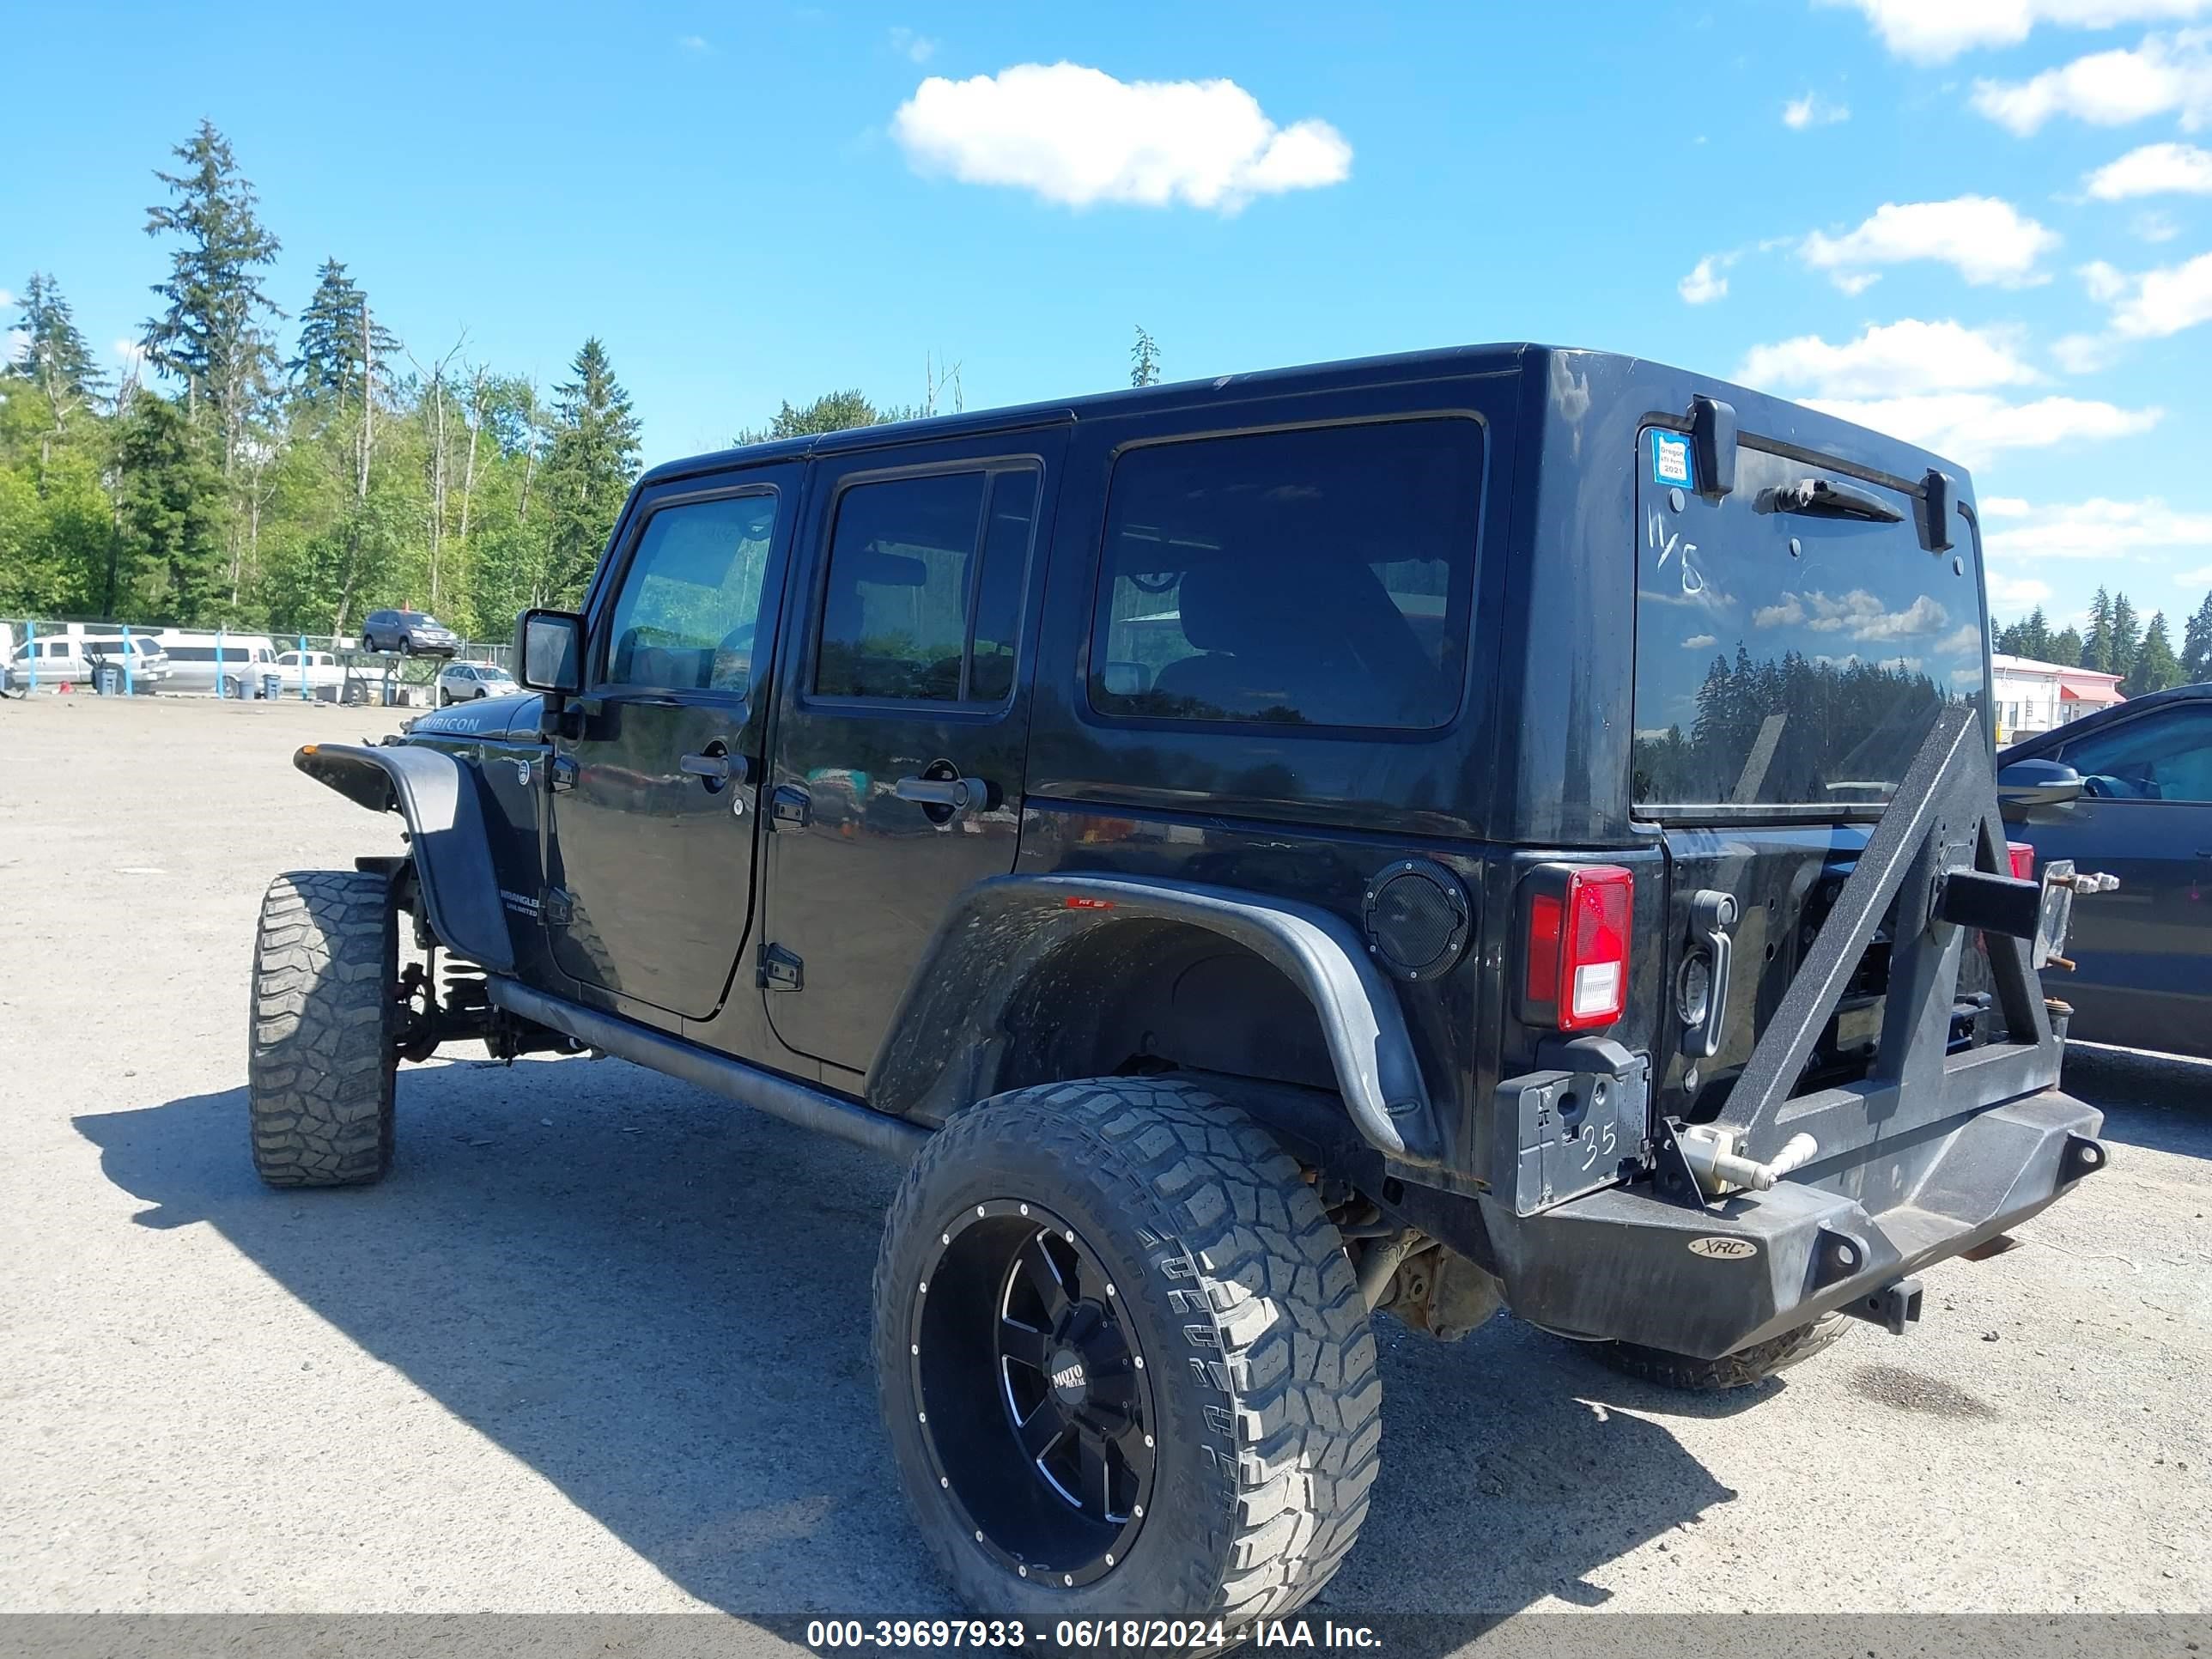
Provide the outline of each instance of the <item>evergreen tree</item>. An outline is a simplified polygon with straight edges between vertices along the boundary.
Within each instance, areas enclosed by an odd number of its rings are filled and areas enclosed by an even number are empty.
[[[2099,672],[2109,672],[2112,645],[2112,605],[2107,590],[2100,586],[2096,591],[2091,609],[2088,630],[2081,644],[2079,666]]]
[[[573,380],[558,387],[553,438],[544,465],[544,489],[549,511],[547,560],[537,586],[539,605],[580,596],[593,569],[637,469],[638,426],[629,396],[617,381],[603,343],[595,336],[587,339],[572,364]]]
[[[1132,366],[1130,384],[1134,387],[1144,387],[1158,384],[1161,377],[1160,356],[1157,342],[1140,325],[1135,327],[1135,340],[1131,351]]]
[[[218,604],[225,568],[226,514],[222,483],[177,404],[142,391],[124,419],[118,449],[117,535],[106,582],[103,613],[112,617],[125,605],[145,618],[192,623],[211,620]]]
[[[2209,592],[2185,624],[2180,665],[2187,684],[2212,681],[2212,590]]]
[[[2124,688],[2128,696],[2142,696],[2184,683],[2180,665],[2173,653],[2164,613],[2155,611],[2144,631],[2140,648],[2136,654]]]
[[[2033,607],[2029,616],[2021,626],[2021,645],[2016,653],[2035,660],[2048,660],[2048,654],[2052,647],[2052,637],[2044,609],[2039,605]]]
[[[2049,655],[2045,659],[2058,665],[2071,667],[2086,666],[2084,641],[2077,629],[2069,625],[2053,637]]]
[[[330,258],[320,267],[317,289],[301,315],[297,356],[285,364],[286,374],[302,396],[311,401],[328,400],[342,404],[363,398],[367,380],[400,351],[400,343],[372,318],[365,292],[350,279],[343,263]]]
[[[916,417],[920,411],[904,408],[878,408],[857,387],[821,395],[805,406],[796,408],[785,399],[767,428],[742,429],[732,441],[738,445],[840,431]]]
[[[2125,679],[2131,676],[2142,640],[2140,623],[2130,602],[2124,592],[2115,594],[2112,609],[2110,656],[2106,672],[2118,674]]]
[[[17,325],[24,336],[23,349],[16,361],[6,367],[5,379],[28,383],[45,403],[52,437],[64,434],[70,416],[90,403],[100,392],[104,380],[73,319],[71,309],[50,276],[33,271],[18,303],[22,313]],[[42,466],[51,457],[50,441],[42,453]]]
[[[143,340],[150,365],[184,381],[188,417],[212,416],[225,478],[231,477],[246,427],[276,356],[262,319],[283,315],[262,289],[259,269],[274,262],[282,245],[257,220],[257,193],[238,169],[229,143],[204,119],[191,141],[172,152],[187,165],[180,173],[155,173],[175,199],[148,209],[147,234],[173,234],[182,244],[172,250],[170,277],[152,290],[168,303],[165,313],[146,323]]]

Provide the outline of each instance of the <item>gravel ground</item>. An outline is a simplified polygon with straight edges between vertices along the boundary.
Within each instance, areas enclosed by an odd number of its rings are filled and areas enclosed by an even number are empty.
[[[882,1163],[619,1062],[449,1060],[402,1073],[398,1164],[378,1188],[277,1194],[252,1180],[244,1133],[244,999],[254,913],[270,875],[398,848],[398,820],[373,818],[290,769],[294,745],[388,727],[384,710],[52,697],[0,703],[0,1611],[944,1613],[951,1609],[897,1498],[876,1416],[867,1347],[869,1277],[892,1172]],[[2068,1081],[2107,1111],[2114,1166],[2019,1233],[2019,1249],[1933,1273],[1923,1329],[1901,1341],[1868,1328],[1764,1390],[1703,1401],[1627,1382],[1510,1318],[1446,1348],[1383,1322],[1386,1462],[1362,1541],[1327,1599],[1343,1610],[2201,1611],[2212,1605],[2212,1066],[2081,1049]]]

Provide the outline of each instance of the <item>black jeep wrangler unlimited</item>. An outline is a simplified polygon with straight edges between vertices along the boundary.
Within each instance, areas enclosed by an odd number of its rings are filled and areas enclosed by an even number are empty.
[[[992,1613],[1277,1617],[1319,1590],[1352,1545],[1379,1462],[1374,1310],[1452,1337],[1500,1306],[1649,1377],[1695,1388],[1751,1383],[1827,1342],[1851,1315],[1902,1332],[1922,1309],[1915,1273],[2031,1216],[2105,1162],[2099,1115],[2057,1089],[2064,1013],[2037,981],[2089,876],[2015,876],[1991,776],[1980,532],[1967,481],[1930,455],[1808,410],[1647,362],[1508,344],[1306,368],[755,446],[655,468],[629,499],[580,615],[532,611],[518,625],[518,696],[425,716],[381,745],[303,748],[298,767],[367,807],[405,815],[408,855],[277,878],[262,915],[252,1018],[252,1150],[263,1177],[283,1187],[374,1181],[392,1160],[395,1063],[470,1040],[497,1054],[601,1050],[912,1161],[886,1224],[874,1290],[881,1404],[908,1498],[960,1595]],[[400,927],[427,955],[398,972]]]

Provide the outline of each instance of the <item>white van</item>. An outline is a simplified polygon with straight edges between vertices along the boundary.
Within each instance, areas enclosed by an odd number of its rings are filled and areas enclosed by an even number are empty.
[[[260,696],[264,675],[275,670],[277,653],[272,638],[253,634],[163,629],[156,635],[174,671],[165,690],[216,694],[231,698]]]
[[[103,663],[128,667],[132,690],[145,695],[164,687],[173,678],[173,668],[156,636],[135,633],[126,638],[118,632],[87,632],[74,625],[64,634],[40,635],[15,648],[6,667],[6,685],[11,690],[28,689],[34,682],[42,690],[55,690],[65,684],[84,690],[93,690],[95,670]]]

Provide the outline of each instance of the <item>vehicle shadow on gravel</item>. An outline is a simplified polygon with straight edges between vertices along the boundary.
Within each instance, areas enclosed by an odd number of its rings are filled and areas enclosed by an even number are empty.
[[[869,1346],[870,1278],[895,1169],[868,1153],[818,1139],[620,1062],[456,1062],[402,1072],[398,1163],[380,1187],[276,1193],[260,1187],[247,1164],[242,1088],[76,1119],[114,1184],[152,1206],[133,1219],[151,1228],[210,1224],[315,1313],[543,1476],[692,1596],[736,1614],[955,1612],[898,1495],[878,1420]],[[1687,1400],[1613,1376],[1555,1340],[1504,1317],[1449,1348],[1379,1320],[1386,1392],[1384,1465],[1361,1543],[1326,1596],[1334,1607],[1508,1613],[1550,1595],[1587,1605],[1607,1599],[1585,1575],[1733,1498],[1650,1414],[1735,1410],[1736,1401]]]
[[[2106,1115],[2105,1134],[2113,1141],[2189,1156],[2212,1158],[2212,1061],[2132,1050],[2069,1043],[2061,1080],[2063,1088],[2102,1104]]]

